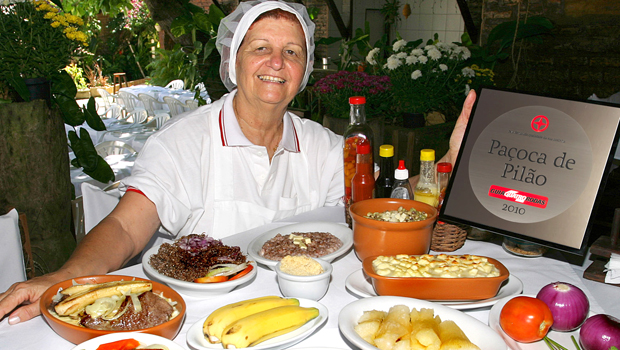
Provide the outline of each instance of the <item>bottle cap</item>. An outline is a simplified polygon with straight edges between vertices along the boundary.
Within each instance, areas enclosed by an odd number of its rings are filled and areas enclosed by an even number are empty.
[[[381,145],[379,155],[382,157],[393,157],[394,153],[394,147],[391,145],[387,145],[387,144],[385,145]]]
[[[395,171],[395,179],[398,180],[404,180],[409,178],[408,171],[405,166],[404,160],[399,160],[399,164],[397,169]]]
[[[370,152],[370,143],[368,142],[361,142],[357,144],[356,149],[357,154],[369,154]]]
[[[422,149],[421,152],[420,160],[423,161],[434,161],[435,159],[435,151],[432,149]]]
[[[442,162],[437,164],[437,172],[448,173],[450,173],[452,170],[452,164],[448,162]]]
[[[361,96],[354,96],[349,98],[349,103],[354,105],[365,104],[366,102],[366,101],[365,97]]]

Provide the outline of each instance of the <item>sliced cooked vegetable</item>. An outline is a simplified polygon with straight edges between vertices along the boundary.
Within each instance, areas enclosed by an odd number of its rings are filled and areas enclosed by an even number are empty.
[[[584,322],[588,315],[589,309],[589,302],[587,297],[581,289],[571,284],[563,282],[554,282],[543,287],[539,292],[536,297],[546,303],[553,316],[553,324],[551,329],[559,331],[570,331],[578,328]]]
[[[230,276],[244,270],[248,266],[247,262],[242,264],[220,264],[212,266],[206,276]]]
[[[204,277],[198,278],[194,280],[194,282],[199,283],[214,283],[227,281],[229,278],[226,276],[206,276]]]
[[[132,338],[128,339],[125,339],[113,342],[102,344],[98,346],[97,350],[131,350],[136,348],[141,344],[136,340]]]

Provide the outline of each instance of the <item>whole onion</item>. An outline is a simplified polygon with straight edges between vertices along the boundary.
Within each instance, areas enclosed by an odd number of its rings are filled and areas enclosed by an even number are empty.
[[[588,315],[589,309],[589,302],[587,297],[581,289],[571,284],[563,282],[554,282],[543,287],[539,292],[536,297],[546,303],[552,312],[554,322],[551,328],[557,331],[570,331],[576,329],[584,322]]]
[[[612,316],[603,314],[599,314],[590,317],[585,321],[580,330],[579,334],[580,338],[580,342],[584,350],[607,350],[614,346],[620,349],[620,320]]]

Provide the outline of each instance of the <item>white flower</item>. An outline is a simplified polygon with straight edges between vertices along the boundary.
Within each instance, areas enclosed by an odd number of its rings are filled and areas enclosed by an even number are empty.
[[[419,70],[414,70],[416,71],[412,72],[411,77],[413,80],[416,80],[422,76],[422,72]]]
[[[459,59],[466,60],[471,57],[471,53],[469,49],[466,47],[462,46],[458,46],[454,48],[453,53],[451,57],[455,59]]]
[[[466,67],[462,69],[462,73],[464,77],[468,77],[472,78],[476,76],[476,74],[474,70],[469,67]]]
[[[444,64],[440,64],[439,67],[441,71],[446,71],[448,70],[448,66]]]
[[[406,60],[405,59],[407,65],[409,65],[414,64],[419,62],[419,61],[418,57],[414,56],[415,55],[411,55],[407,57]]]
[[[450,48],[449,44],[443,42],[439,42],[434,45],[441,51],[449,51],[450,49]]]
[[[389,70],[393,70],[397,68],[402,65],[402,61],[398,58],[393,55],[388,58],[386,66]]]
[[[424,55],[424,51],[421,49],[415,49],[411,51],[411,55],[420,56]]]
[[[438,48],[434,45],[426,45],[424,48],[424,50],[428,51],[433,49],[437,49]]]
[[[399,52],[400,53],[396,54],[396,57],[400,59],[404,59],[408,56],[406,52]]]
[[[469,93],[471,89],[468,83],[467,85],[466,83],[465,88],[465,95],[467,96]]]
[[[400,51],[402,48],[406,46],[407,43],[408,42],[402,39],[397,41],[393,44],[393,51],[396,52]]]
[[[423,64],[426,64],[428,61],[428,57],[427,57],[423,55],[418,57],[418,61]]]
[[[427,51],[427,56],[432,59],[436,61],[440,59],[442,56],[441,52],[436,48],[431,48],[431,49]]]
[[[379,48],[372,48],[374,49],[370,50],[366,57],[366,61],[370,64],[372,65],[376,65],[377,63],[375,57],[380,50]]]

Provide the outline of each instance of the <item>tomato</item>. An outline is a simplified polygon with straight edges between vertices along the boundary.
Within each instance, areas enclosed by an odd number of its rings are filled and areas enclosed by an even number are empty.
[[[505,333],[516,341],[528,343],[540,340],[546,336],[553,323],[553,316],[548,306],[543,302],[537,298],[525,296],[519,296],[510,300],[505,304],[500,313],[500,324]]]
[[[234,276],[229,279],[230,281],[234,280],[246,275],[253,269],[253,265],[248,265],[245,269],[241,271]]]
[[[137,340],[130,338],[132,339],[126,339],[113,342],[109,343],[102,344],[96,349],[99,350],[131,350],[136,348],[141,345],[140,344]]]
[[[206,277],[201,277],[194,280],[194,282],[199,283],[214,283],[227,281],[229,279],[228,276],[204,276]]]

